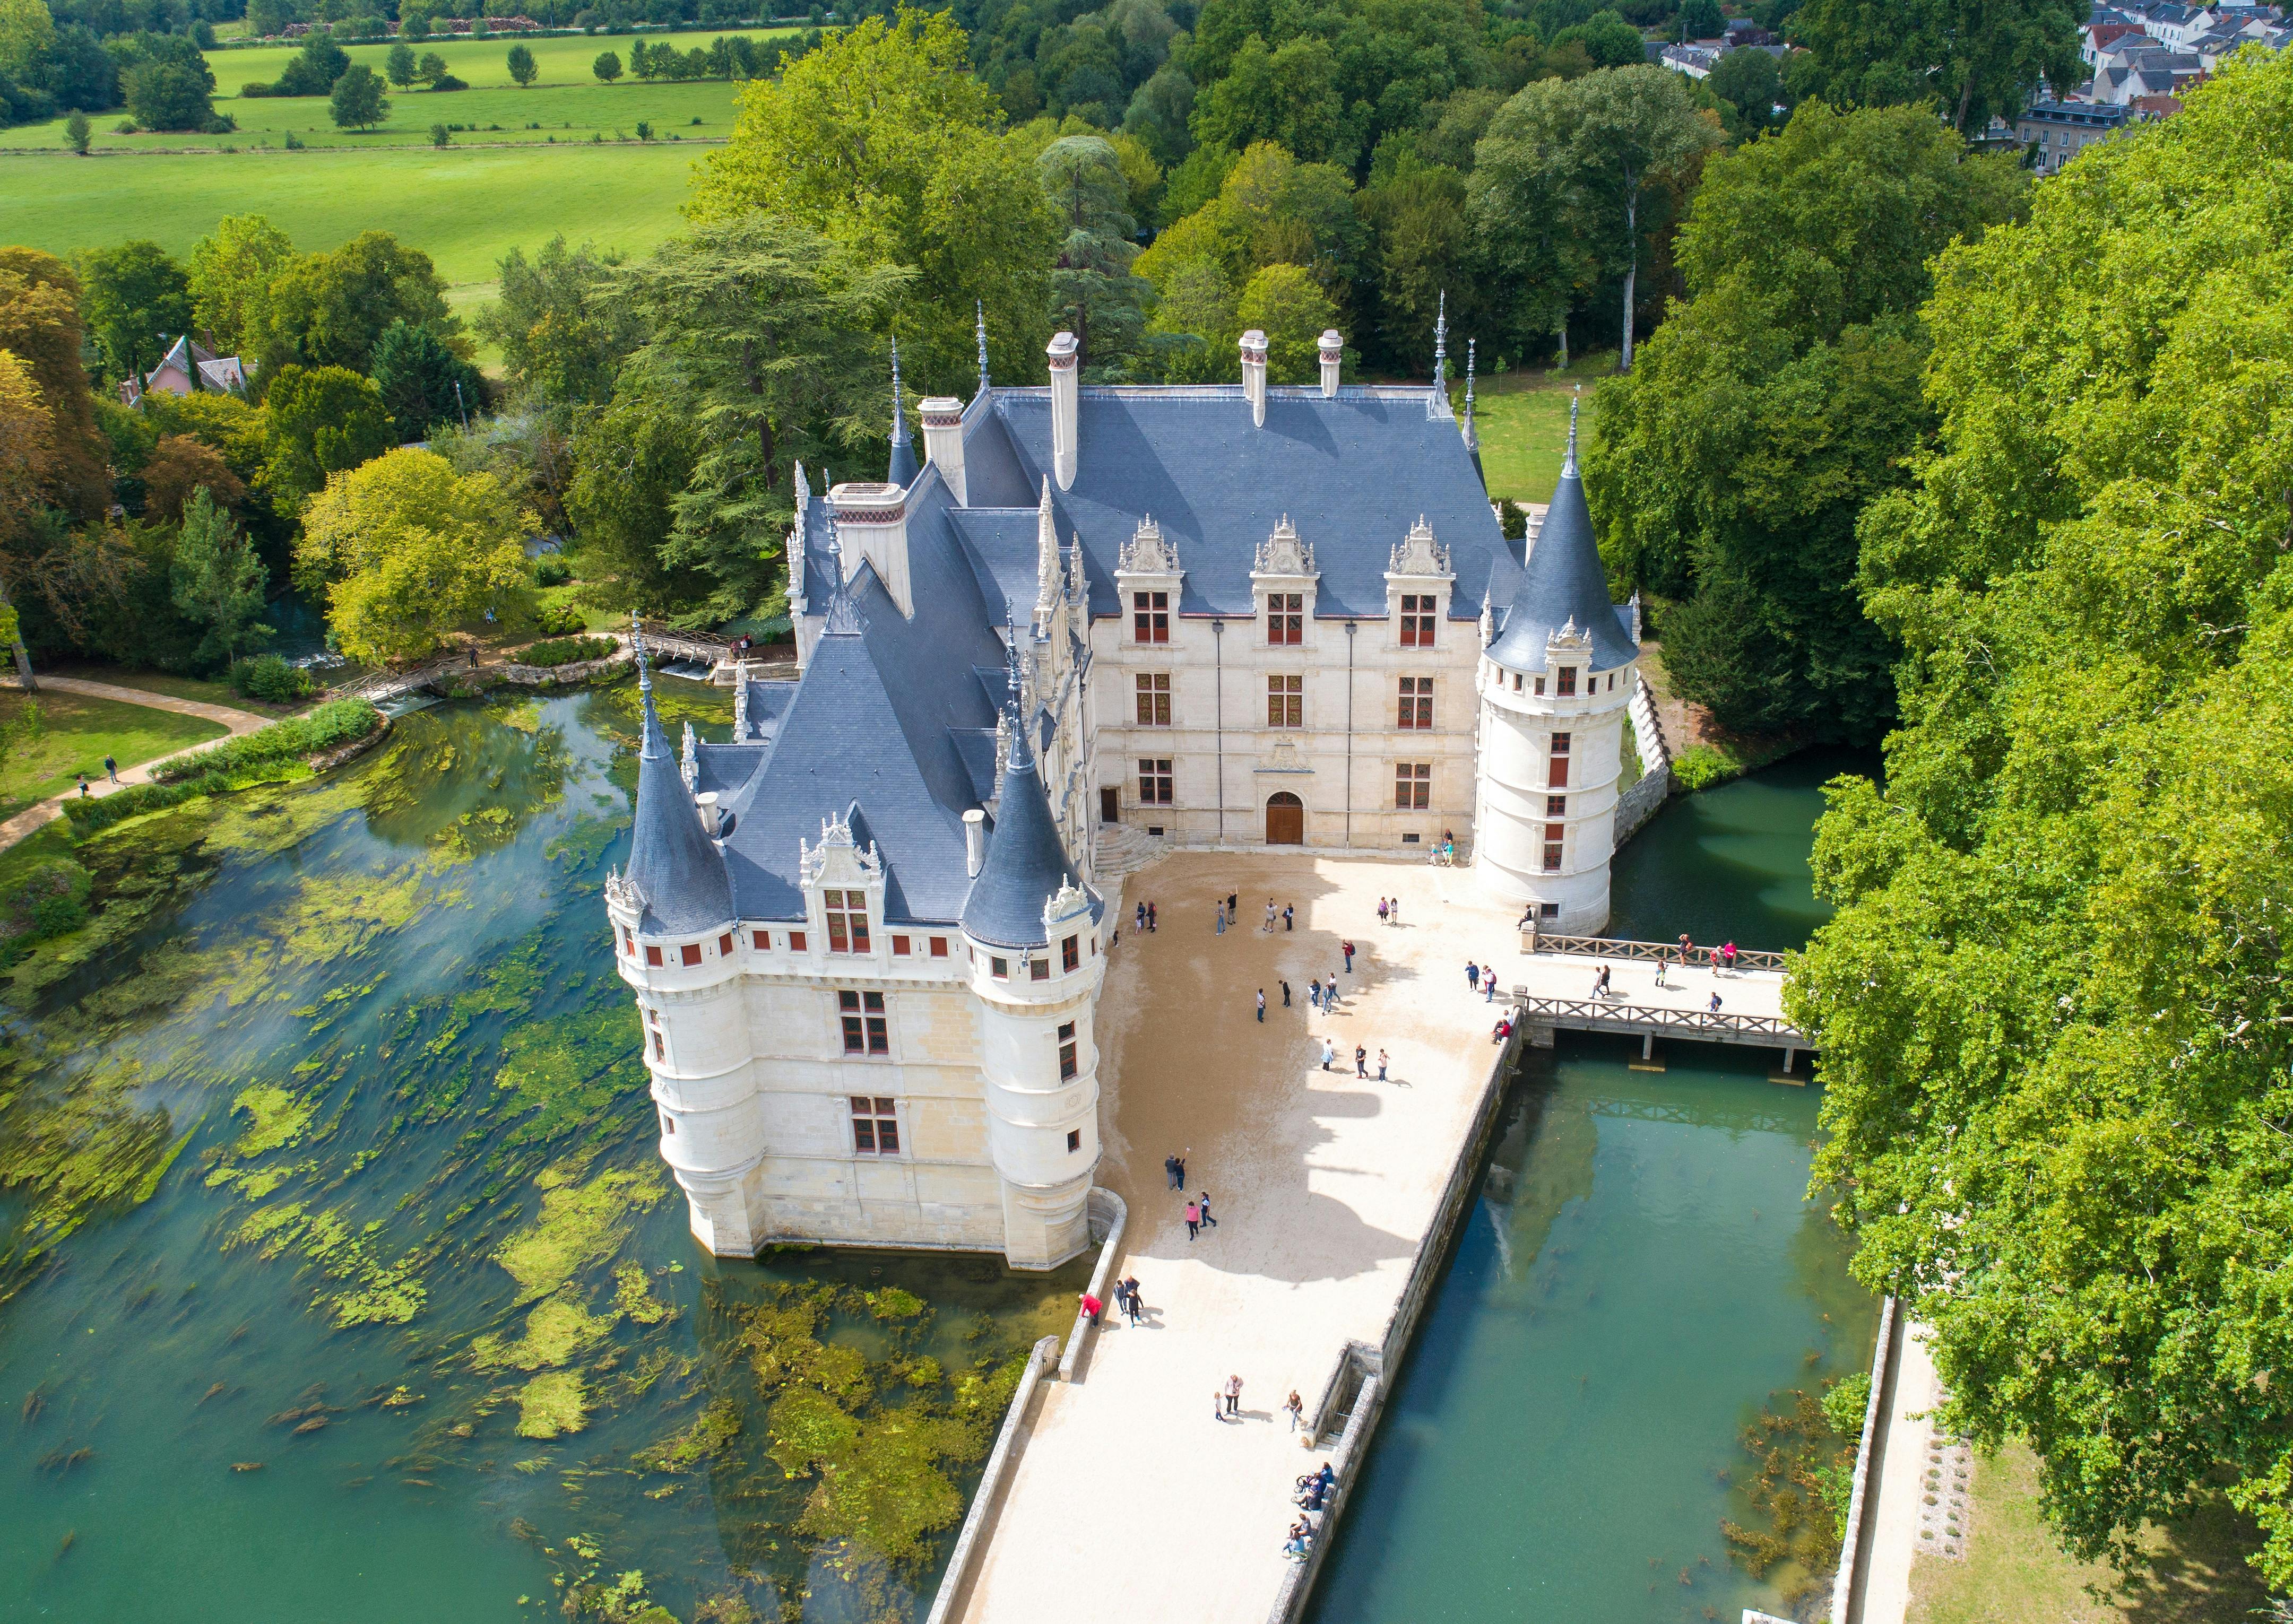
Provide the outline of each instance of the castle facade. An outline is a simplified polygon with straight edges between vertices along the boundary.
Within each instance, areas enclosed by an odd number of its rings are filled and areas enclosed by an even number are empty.
[[[738,680],[732,741],[669,744],[646,691],[633,848],[604,896],[621,974],[636,993],[664,1157],[687,1196],[695,1235],[722,1256],[794,1241],[994,1250],[1017,1267],[1051,1268],[1088,1245],[1087,1200],[1099,1156],[1095,1009],[1122,903],[1099,860],[1106,830],[1124,840],[1428,856],[1452,841],[1485,894],[1560,933],[1604,925],[1637,655],[1637,610],[1611,602],[1571,448],[1552,505],[1527,542],[1504,538],[1482,484],[1471,415],[1454,415],[1438,361],[1432,387],[1342,385],[1339,335],[1324,335],[1320,387],[1269,387],[1263,335],[1244,335],[1241,386],[1081,387],[1073,335],[1051,341],[1044,385],[991,386],[984,364],[975,396],[922,400],[920,464],[898,401],[887,478],[811,491],[800,469],[789,556],[800,674],[796,683]]]

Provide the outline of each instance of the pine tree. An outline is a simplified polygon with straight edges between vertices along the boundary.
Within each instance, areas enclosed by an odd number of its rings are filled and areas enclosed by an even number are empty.
[[[258,624],[264,607],[268,581],[267,570],[229,514],[203,486],[186,502],[170,575],[173,600],[179,612],[206,628],[198,658],[210,667],[225,665],[241,650],[257,647],[271,635],[270,627]]]

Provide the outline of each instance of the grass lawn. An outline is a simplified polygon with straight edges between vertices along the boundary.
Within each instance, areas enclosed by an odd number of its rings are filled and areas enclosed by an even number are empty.
[[[732,131],[739,85],[728,80],[642,82],[626,76],[612,87],[596,81],[591,69],[596,56],[609,48],[627,61],[633,38],[596,36],[526,41],[539,69],[534,85],[520,89],[506,73],[507,39],[415,43],[417,55],[435,51],[471,88],[450,93],[391,88],[389,121],[369,132],[342,131],[334,126],[326,97],[247,98],[239,93],[246,82],[274,82],[296,51],[284,45],[215,52],[207,59],[217,78],[216,109],[237,121],[237,132],[220,136],[187,133],[118,133],[125,112],[93,116],[95,153],[281,148],[289,131],[308,145],[366,149],[383,145],[428,144],[433,123],[465,126],[453,139],[461,143],[590,141],[594,136],[634,138],[636,122],[648,121],[664,141],[672,134],[723,138]],[[0,151],[54,152],[63,149],[64,118],[10,129]],[[347,46],[351,57],[382,72],[387,44]],[[714,33],[669,36],[679,51],[708,44]],[[744,31],[758,39],[791,35],[794,30]]]
[[[2150,1571],[2123,1579],[2103,1563],[2081,1563],[2062,1553],[2038,1517],[2038,1458],[2019,1443],[1974,1465],[1972,1527],[1963,1563],[1923,1555],[1915,1560],[1908,1624],[2246,1624],[2267,1594],[2241,1558],[2260,1539],[2254,1526],[2223,1505],[2200,1512],[2184,1525],[2146,1531],[2143,1543],[2154,1560]]]
[[[226,214],[264,212],[305,250],[328,250],[365,229],[387,230],[432,255],[445,280],[458,286],[457,305],[490,295],[498,261],[513,245],[533,251],[561,230],[571,241],[641,253],[675,230],[695,148],[659,143],[508,149],[401,149],[101,158],[0,156],[0,240],[61,254],[147,236],[180,258]]]
[[[74,858],[75,845],[68,819],[54,820],[11,846],[0,850],[0,896],[9,896],[36,869],[53,860]]]
[[[77,772],[86,772],[92,780],[101,777],[102,756],[111,754],[122,769],[223,736],[230,731],[220,723],[173,712],[46,689],[36,697],[43,718],[42,736],[0,764],[0,816],[12,815],[26,806],[73,788]],[[32,696],[0,691],[0,724],[17,719]]]
[[[1589,431],[1593,404],[1593,384],[1614,371],[1615,351],[1605,351],[1579,358],[1567,371],[1525,368],[1476,380],[1475,419],[1489,496],[1525,504],[1549,503],[1559,477],[1568,436],[1569,400],[1581,400],[1580,434]],[[1462,411],[1462,393],[1461,383],[1454,391],[1456,408]]]

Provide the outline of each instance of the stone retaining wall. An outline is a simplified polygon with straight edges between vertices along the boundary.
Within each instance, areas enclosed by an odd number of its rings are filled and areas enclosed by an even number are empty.
[[[1024,1421],[1044,1378],[1059,1359],[1059,1338],[1047,1336],[1034,1345],[951,1555],[926,1624],[946,1624],[953,1617],[967,1586],[971,1567],[984,1545],[1004,1488],[1022,1447],[1021,1434]]]

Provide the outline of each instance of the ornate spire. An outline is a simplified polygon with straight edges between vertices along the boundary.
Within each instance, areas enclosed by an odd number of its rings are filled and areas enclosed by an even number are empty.
[[[984,301],[976,301],[976,332],[977,356],[978,386],[980,392],[985,393],[990,386],[990,379],[987,344],[987,333],[984,314]]]
[[[823,625],[823,635],[859,635],[865,630],[865,623],[853,601],[849,583],[843,566],[839,524],[831,507],[830,519],[829,564],[833,584]]]
[[[894,403],[889,459],[886,481],[904,489],[912,483],[920,471],[912,448],[912,444],[905,419],[896,340],[895,336],[891,342],[891,377]]]
[[[630,642],[638,673],[641,700],[641,759],[660,755],[666,742],[659,720],[654,700],[652,675],[638,612],[633,608],[630,617],[631,626]]]
[[[1007,714],[1011,724],[1012,741],[1010,764],[1022,766],[1025,733],[1022,693],[1024,673],[1022,655],[1015,621],[1007,608]]]
[[[1578,477],[1577,449],[1577,424],[1579,400],[1576,396],[1571,395],[1569,431],[1563,466],[1560,477],[1565,480]],[[1576,387],[1581,392],[1581,384]]]
[[[1474,384],[1475,381],[1477,341],[1469,337],[1463,420],[1461,432],[1468,451],[1478,451],[1477,435],[1474,425]]]
[[[1446,393],[1446,288],[1439,295],[1434,335],[1435,342],[1433,379],[1427,402],[1427,417],[1437,420],[1449,418],[1453,416]]]

